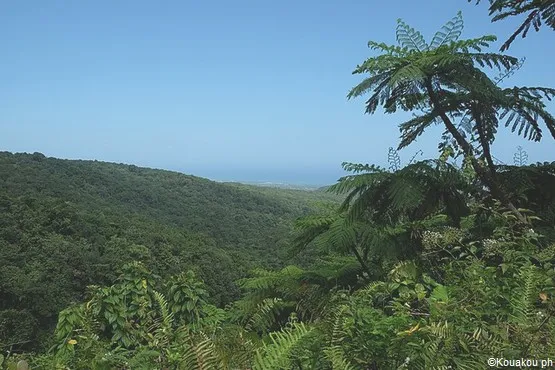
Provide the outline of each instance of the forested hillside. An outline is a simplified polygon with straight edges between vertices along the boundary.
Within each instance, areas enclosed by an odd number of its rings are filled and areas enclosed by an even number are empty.
[[[127,261],[141,261],[155,273],[166,276],[193,268],[207,283],[212,303],[223,306],[239,296],[234,282],[255,266],[278,267],[283,263],[293,221],[298,217],[315,211],[321,202],[335,201],[333,197],[323,193],[261,188],[237,184],[222,184],[205,179],[173,172],[91,161],[75,161],[47,158],[41,154],[16,154],[1,152],[0,157],[0,278],[0,319],[9,322],[0,333],[0,342],[13,342],[13,334],[20,342],[32,339],[37,328],[51,328],[59,311],[71,303],[83,299],[86,286],[92,284],[109,284],[114,282],[119,270]]]

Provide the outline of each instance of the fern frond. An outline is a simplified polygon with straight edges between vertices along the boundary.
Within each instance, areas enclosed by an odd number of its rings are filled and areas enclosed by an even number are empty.
[[[555,1],[551,0],[525,0],[517,1],[495,0],[490,0],[489,15],[493,15],[492,22],[502,20],[508,17],[521,15],[528,12],[525,19],[515,31],[500,48],[501,52],[507,50],[515,39],[521,34],[524,39],[532,26],[536,32],[540,29],[542,22],[549,27],[555,30]],[[478,4],[481,1],[477,0]]]
[[[518,67],[520,64],[520,60],[514,57],[492,53],[467,53],[466,55],[479,65],[482,67],[488,67],[491,69],[496,69],[500,71],[510,70],[510,69]]]
[[[258,304],[253,315],[246,324],[245,327],[246,330],[252,330],[254,329],[264,331],[268,329],[272,325],[275,323],[275,317],[283,307],[282,304],[283,300],[279,298],[265,298],[262,302]]]
[[[388,192],[391,206],[397,211],[411,210],[419,206],[424,198],[424,192],[417,182],[412,179],[408,176],[396,176],[390,184]]]
[[[168,303],[164,295],[157,291],[153,291],[154,298],[155,300],[158,304],[160,308],[161,315],[163,324],[163,326],[166,330],[170,330],[172,328],[173,324],[173,313],[170,312],[168,307]]]
[[[343,162],[342,165],[343,169],[348,172],[358,173],[362,172],[375,173],[381,173],[386,172],[385,169],[379,166],[367,164],[359,164],[355,163]]]
[[[520,272],[520,286],[515,291],[510,300],[512,311],[512,319],[513,321],[522,325],[530,325],[534,317],[534,304],[537,299],[537,278],[536,269],[534,265],[529,265],[522,268]]]
[[[398,151],[410,145],[431,125],[438,122],[438,118],[439,116],[437,112],[430,112],[416,117],[399,125],[399,128],[401,132],[401,140],[398,146]]]
[[[203,339],[195,341],[191,336],[186,347],[185,347],[181,362],[181,368],[193,370],[218,370],[222,369],[222,365],[212,340],[204,334],[200,334],[199,337]]]
[[[396,37],[399,44],[404,48],[410,51],[417,51],[421,52],[427,50],[428,46],[424,39],[423,35],[419,32],[409,26],[400,19],[397,20],[398,25],[397,26]]]
[[[332,323],[330,340],[328,344],[324,349],[324,357],[330,362],[332,370],[355,370],[355,367],[347,359],[344,351],[342,347],[342,342],[347,338],[347,334],[343,327],[345,319],[345,311],[349,308],[345,305],[340,305],[332,310]]]
[[[460,36],[464,27],[464,24],[462,16],[462,12],[459,11],[455,17],[448,22],[442,27],[440,31],[436,32],[430,44],[430,49],[435,49],[443,45],[451,43],[457,40]]]
[[[274,369],[278,370],[288,368],[291,362],[291,354],[294,349],[301,344],[304,338],[312,332],[313,328],[309,327],[302,323],[292,323],[289,327],[277,332],[270,333],[270,343],[266,343],[256,352],[255,363],[253,369],[258,370],[270,370]]]

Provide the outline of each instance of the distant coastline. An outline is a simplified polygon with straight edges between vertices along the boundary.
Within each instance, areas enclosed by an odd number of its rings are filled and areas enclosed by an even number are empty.
[[[237,183],[268,187],[311,190],[314,190],[334,184],[341,177],[347,174],[340,169],[328,168],[305,168],[285,169],[281,168],[269,169],[246,168],[202,167],[177,168],[173,167],[178,171],[184,173],[206,178],[221,183]]]
[[[320,190],[329,186],[329,184],[296,184],[273,182],[249,181],[216,181],[222,183],[238,183],[248,185],[256,186],[277,188],[286,189],[300,190],[313,191]]]

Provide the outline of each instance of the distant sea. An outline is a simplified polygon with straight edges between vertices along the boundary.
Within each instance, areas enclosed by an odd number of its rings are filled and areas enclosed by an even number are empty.
[[[220,182],[235,182],[264,185],[291,185],[297,187],[318,187],[330,185],[336,183],[338,179],[346,174],[338,165],[338,169],[318,168],[306,168],[270,169],[266,168],[262,169],[217,168],[184,168],[174,169],[180,172],[209,179]]]

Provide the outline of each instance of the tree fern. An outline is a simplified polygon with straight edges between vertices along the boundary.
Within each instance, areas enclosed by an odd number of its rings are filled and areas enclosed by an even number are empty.
[[[465,213],[465,195],[461,191],[470,191],[470,187],[457,169],[448,164],[431,161],[425,161],[411,164],[398,171],[391,173],[385,172],[363,173],[340,179],[339,183],[333,186],[331,191],[349,191],[341,209],[348,210],[349,220],[353,221],[361,218],[366,211],[375,212],[374,219],[379,220],[387,220],[392,218],[396,221],[401,220],[406,216],[412,214],[422,217],[439,209],[443,206],[447,208],[448,214],[456,218]]]
[[[366,113],[373,114],[381,105],[387,114],[400,110],[422,112],[400,126],[402,137],[399,148],[408,146],[432,124],[441,123],[462,153],[469,158],[481,182],[488,187],[492,194],[513,211],[521,220],[525,221],[511,201],[502,187],[496,180],[495,167],[490,149],[500,124],[510,127],[512,131],[531,140],[539,141],[542,137],[541,122],[547,127],[555,139],[555,119],[546,109],[544,99],[551,99],[555,90],[546,88],[501,88],[497,84],[500,80],[492,80],[483,69],[495,69],[507,74],[522,64],[517,58],[483,51],[496,39],[493,35],[464,40],[459,39],[463,25],[460,14],[442,28],[427,48],[420,34],[401,21],[397,29],[399,47],[373,42],[368,43],[371,48],[379,50],[381,54],[368,59],[354,69],[353,74],[368,74],[366,78],[349,92],[348,99],[367,94],[371,95],[366,102]],[[462,125],[470,129],[482,151],[477,151],[465,132],[458,129]],[[454,120],[458,118],[464,120],[458,125]],[[348,178],[352,182],[362,179]],[[341,190],[348,189],[343,183]],[[481,162],[484,157],[486,165]]]

